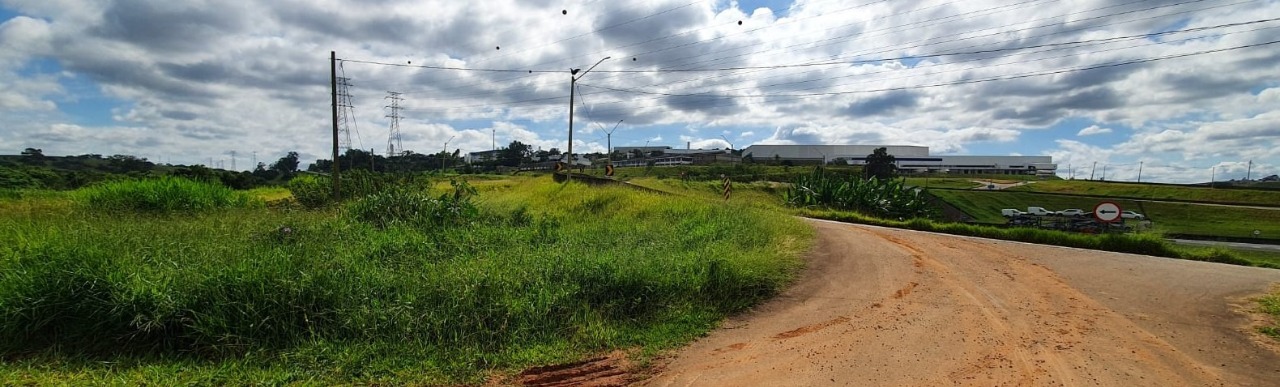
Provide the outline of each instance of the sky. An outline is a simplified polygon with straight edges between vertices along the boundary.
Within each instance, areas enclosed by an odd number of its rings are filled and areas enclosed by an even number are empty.
[[[572,149],[577,153],[603,152],[611,145],[742,149],[753,144],[867,144],[928,146],[934,155],[1052,155],[1062,177],[1179,183],[1262,177],[1280,171],[1280,0],[968,0],[952,1],[824,0],[690,1],[532,0],[528,1],[318,0],[0,0],[0,155],[39,147],[46,155],[127,154],[171,164],[203,164],[245,170],[297,150],[304,164],[331,155],[330,51],[338,57],[338,75],[349,79],[350,109],[343,109],[353,147],[386,153],[391,123],[388,92],[401,92],[401,149],[422,153],[489,150],[515,140],[546,150],[568,148],[571,69],[577,69]]]

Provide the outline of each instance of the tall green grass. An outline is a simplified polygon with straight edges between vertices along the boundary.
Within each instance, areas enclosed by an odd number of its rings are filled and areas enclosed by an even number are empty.
[[[372,173],[361,170],[354,170],[343,173],[340,178],[340,196],[342,200],[348,200],[359,199],[372,194],[379,193],[394,189],[405,190],[427,189],[432,184],[426,175],[409,173],[398,174],[388,173]],[[302,175],[290,180],[287,187],[296,201],[307,208],[320,208],[334,203],[332,182],[331,177],[319,175]]]
[[[194,212],[207,211],[225,208],[241,208],[260,204],[260,202],[249,196],[218,184],[166,176],[152,179],[111,181],[79,189],[72,193],[73,200],[83,209],[122,212],[164,213],[171,212]]]
[[[274,211],[258,208],[227,209],[181,217],[153,217],[131,214],[0,214],[0,356],[14,361],[0,365],[0,384],[21,382],[166,384],[174,378],[235,385],[262,379],[271,383],[442,384],[479,383],[491,372],[570,360],[610,348],[666,348],[694,338],[723,318],[777,292],[790,279],[811,236],[798,220],[691,199],[658,196],[625,189],[524,180],[506,189],[492,190],[474,199],[477,211],[469,221],[424,228],[412,222],[368,222],[355,211]]]

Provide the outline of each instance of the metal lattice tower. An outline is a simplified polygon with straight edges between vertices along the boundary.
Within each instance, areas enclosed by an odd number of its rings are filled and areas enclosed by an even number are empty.
[[[351,101],[351,96],[349,92],[350,82],[350,78],[344,77],[338,77],[336,82],[338,87],[337,92],[339,135],[339,148],[343,153],[353,148],[350,126],[354,126],[354,107]]]
[[[388,96],[385,98],[391,100],[390,105],[386,106],[391,111],[386,117],[391,118],[387,152],[387,157],[391,157],[404,152],[399,126],[399,121],[401,117],[399,113],[402,108],[399,102],[403,100],[400,92],[388,91]]]

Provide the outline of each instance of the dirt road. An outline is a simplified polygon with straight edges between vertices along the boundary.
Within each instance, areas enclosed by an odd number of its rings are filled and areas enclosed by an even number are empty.
[[[1248,317],[1233,310],[1247,298],[1280,281],[1280,271],[970,238],[812,220],[819,233],[818,245],[797,285],[755,311],[728,321],[724,327],[686,348],[644,383],[661,386],[750,385],[1161,385],[1277,385],[1280,381],[1280,350],[1260,344],[1248,329]]]

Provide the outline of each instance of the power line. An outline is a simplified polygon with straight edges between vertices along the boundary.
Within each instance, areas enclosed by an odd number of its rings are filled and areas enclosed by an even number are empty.
[[[726,72],[745,71],[753,69],[777,69],[789,67],[800,67],[830,65],[841,65],[850,63],[848,62],[829,62],[823,62],[785,65],[763,66],[750,66],[734,68],[700,69],[665,69],[643,70],[601,70],[598,72],[629,73],[650,73],[679,71],[698,72],[707,71]],[[916,48],[931,45],[970,39],[986,36],[991,36],[1005,33],[1028,30],[1056,25],[1058,24],[1048,24],[1011,31],[998,31],[992,34],[980,36],[973,36],[966,38],[960,38],[944,41],[925,44],[918,44],[907,48]],[[1169,7],[1205,1],[1206,0],[1192,0],[1179,3],[1161,5],[1138,10],[1134,10],[1094,17],[1082,20],[1093,20],[1108,17],[1113,17],[1118,15],[1152,10],[1153,9]],[[504,69],[475,69],[473,70],[484,72],[516,72],[541,73],[559,72],[561,70],[526,70]],[[1036,20],[1041,20],[1055,18],[1107,9],[1130,4],[1132,3],[1102,7],[1084,11],[1068,13],[1068,14],[1038,19]],[[925,21],[937,21],[973,13],[990,11],[1001,7],[993,7],[962,14],[932,19]],[[865,63],[873,63],[877,61],[902,60],[906,59],[921,58],[921,55],[879,60],[873,60]],[[1084,28],[1067,31],[1063,31],[1047,34],[1043,34],[1032,38],[1080,31]],[[388,65],[406,67],[438,68],[440,66],[418,66],[395,64],[386,64]],[[882,29],[876,31],[884,31],[921,23],[917,22]],[[462,70],[471,70],[463,68],[454,67],[445,69]],[[926,7],[898,14],[906,14],[917,10],[930,8]],[[445,91],[454,88],[436,89],[437,92]],[[1010,24],[1005,26],[1010,26],[1025,23],[1024,21],[1018,23]],[[1222,5],[1227,6],[1245,3],[1244,2]],[[863,53],[856,53],[851,56],[866,55]],[[700,78],[694,78],[689,80],[678,82],[677,83],[686,82]],[[482,95],[488,93],[475,93],[471,95]],[[1031,3],[1035,1],[1029,1],[1017,4]],[[936,56],[944,56],[950,54],[937,54]],[[712,78],[720,78],[727,75],[721,75]],[[458,95],[452,95],[453,99],[459,97]],[[1174,14],[1184,13],[1193,11],[1178,12]],[[845,10],[856,8],[856,7],[845,8]],[[1133,22],[1135,20],[1130,20],[1123,23]],[[936,40],[936,39],[928,39],[923,41]],[[886,52],[891,50],[882,50],[881,52]],[[364,61],[365,62],[382,63],[378,62]],[[1210,7],[1211,8],[1222,7],[1220,6]],[[838,39],[839,37],[826,40]],[[1141,0],[1137,2],[1146,1],[1147,0]],[[1156,17],[1144,18],[1151,19]],[[467,86],[458,86],[457,88]],[[982,29],[988,30],[993,28]],[[702,40],[705,42],[710,40]],[[796,45],[787,47],[795,47]],[[714,60],[724,59],[718,58]],[[1254,0],[1244,1],[1249,2]]]
[[[913,46],[901,47],[905,44],[911,44],[912,41],[876,51],[865,51],[843,56],[844,57],[854,58],[858,56],[882,53],[966,40],[977,38],[1031,30],[1058,25],[1053,23],[1012,30],[998,30],[990,34],[966,37],[958,37],[946,40],[929,43],[922,43],[938,39],[936,38],[924,40]],[[1246,1],[1194,10],[1185,11],[1113,23],[1103,24],[1103,26],[1129,23],[1142,20],[1148,20],[1175,15],[1252,2],[1257,0],[1248,0]],[[1132,13],[1205,1],[1206,0],[1193,0],[1180,3],[1162,5],[1148,8],[1104,15],[1084,19],[1080,21],[1094,20]],[[1078,29],[1054,32],[1024,38],[1008,39],[987,44],[996,44],[1016,40],[1025,40],[1086,30],[1090,28],[1078,28]],[[1032,22],[1085,13],[1112,8],[1117,6],[1110,6],[1033,20]],[[978,30],[983,31],[1026,23],[1020,22],[1003,26]],[[687,80],[674,83],[681,83],[703,79],[697,78],[692,78]],[[960,49],[983,46],[979,44],[966,47]],[[711,78],[722,78],[730,75],[719,75]],[[914,57],[903,57],[902,59],[911,59]],[[649,86],[656,86],[659,84],[653,84]],[[750,71],[754,73],[759,71]],[[1133,3],[1121,4],[1126,5]],[[966,35],[962,33],[960,36]],[[760,53],[764,51],[756,51]],[[888,28],[883,30],[893,29]]]
[[[807,97],[881,92],[940,87],[990,82],[1060,74],[1159,61],[1257,47],[1280,43],[1280,40],[1268,42],[1181,54],[1172,55],[1091,66],[1042,72],[1035,72],[1009,76],[947,82],[913,86],[887,88],[864,90],[798,94],[767,94],[743,95],[680,94],[622,89],[585,84],[581,86],[630,93],[680,97],[744,98],[777,97]]]
[[[667,9],[662,11],[626,21],[597,29],[567,38],[565,38],[539,46],[513,52],[509,51],[498,56],[477,60],[476,63],[484,62],[518,53],[530,51],[530,50],[542,48],[562,43],[587,36],[645,20],[697,4],[707,2],[705,1],[694,1],[681,6]]]
[[[1247,25],[1279,20],[1279,18],[1184,29],[1148,34],[1133,35],[1089,40],[1036,45],[993,50],[984,50],[980,52],[998,52],[1017,51],[1029,48],[1059,47],[1106,43],[1168,35]],[[857,76],[873,75],[897,70],[885,70],[877,72],[836,76],[827,78],[810,79],[802,81],[781,83],[759,86],[748,86],[730,90],[740,90],[761,87],[771,87]],[[446,108],[451,109],[474,107],[490,107],[500,105],[512,105],[557,100],[565,96],[550,97],[521,100],[502,103],[490,103]],[[980,66],[939,71],[923,74],[892,78],[879,78],[865,82],[899,79],[905,79],[929,75],[994,67],[995,66]],[[1120,50],[1145,46],[1175,43],[1180,41],[1169,41],[1086,52],[1086,54]],[[666,96],[707,96],[708,92],[700,93],[668,93],[647,91],[642,93]],[[1075,56],[1074,54],[1026,60],[1001,64],[996,66],[1047,60]],[[976,51],[947,54],[938,54],[918,55],[914,57],[950,55],[965,55],[981,53]],[[1240,32],[1232,32],[1209,36],[1201,36],[1189,38],[1184,41],[1223,36]],[[902,60],[912,57],[897,57],[899,58],[878,59],[875,61]],[[993,59],[988,57],[972,59],[955,63]],[[624,89],[629,93],[636,93],[636,88]],[[1268,27],[1243,32],[1271,29],[1276,27]],[[612,89],[593,85],[587,85],[599,89]],[[582,93],[587,96],[600,93]],[[731,97],[750,97],[742,95],[735,95]],[[778,96],[772,94],[763,96]],[[620,88],[614,87],[615,92]],[[1040,50],[1045,52],[1054,50]],[[604,102],[610,104],[616,102]],[[629,102],[634,100],[621,101]]]
[[[565,97],[561,95],[559,96],[540,98],[532,98],[516,101],[501,103],[488,103],[480,105],[472,105],[472,107],[482,107],[491,108],[497,106],[511,106],[522,103],[532,103],[557,100]],[[937,57],[951,55],[975,55],[985,50],[978,50],[974,52],[961,52],[941,53],[931,54],[932,57]],[[1083,45],[1086,43],[1078,42],[1065,42],[1039,46],[1037,47],[1066,47],[1074,45]],[[921,55],[875,60],[876,61],[905,60],[915,59],[924,57]],[[721,71],[732,72],[744,71],[727,68],[725,69],[702,69],[708,71],[717,70]],[[675,72],[661,69],[654,70],[648,70],[645,72],[664,73]],[[763,96],[769,96],[790,97],[787,94],[763,94]],[[664,95],[698,96],[699,95],[669,93]],[[523,71],[529,74],[528,70],[507,70],[503,72],[519,72]],[[775,68],[779,66],[760,66],[761,69],[768,68]],[[828,93],[810,93],[813,95],[831,95]],[[496,90],[485,94],[504,92],[504,90]],[[461,107],[451,107],[445,109],[457,109],[466,108],[467,106]],[[1140,35],[1143,36],[1163,34],[1173,32],[1165,32],[1156,34]],[[1011,51],[1014,49],[1000,49],[999,52]],[[1098,43],[1108,43],[1105,39],[1101,39]],[[783,85],[781,84],[765,85],[764,87]],[[603,102],[598,104],[609,104],[615,102]],[[589,94],[595,95],[601,93],[584,93],[584,95]],[[558,70],[556,71],[546,71],[547,73],[564,71]],[[457,99],[458,95],[452,95],[453,99]],[[480,69],[483,70],[502,70],[500,69]],[[855,74],[850,76],[865,75],[867,74]],[[1192,2],[1186,2],[1181,4],[1194,3]],[[1107,38],[1110,39],[1121,39],[1119,38]],[[873,91],[861,91],[864,92],[875,92]],[[752,97],[750,96],[738,96],[741,97]],[[1031,48],[1020,48],[1025,50]],[[605,72],[605,70],[601,70],[598,72]],[[1232,5],[1243,3],[1233,3]],[[1028,46],[1032,48],[1038,46]],[[1072,71],[1082,71],[1077,69]],[[937,86],[927,86],[931,88]],[[734,96],[724,96],[728,98]],[[1133,22],[1131,20],[1125,22]]]
[[[980,69],[1001,66],[1077,56],[1075,53],[1053,57],[1047,57],[992,65],[945,70],[893,78],[878,78],[862,82],[847,84],[841,84],[836,86],[845,86],[854,84],[889,80],[904,79],[961,71]],[[1280,20],[1278,18],[1252,22],[1234,23],[1210,27],[1203,27],[1183,30],[1171,31],[1165,33],[1136,35],[1124,37],[1098,39],[1090,43],[1107,43],[1125,40],[1139,39],[1157,35],[1165,35],[1251,24],[1260,22]],[[801,81],[778,83],[760,86],[750,86],[724,90],[728,91],[781,86],[851,77],[852,76],[865,76],[900,71],[895,69],[874,72],[809,79]],[[1156,42],[1148,44],[1115,48],[1111,49],[1090,51],[1084,54],[1091,54],[1154,45],[1163,45],[1171,42]],[[1239,32],[1230,32],[1216,35],[1200,36],[1172,42],[1173,43],[1183,42],[1211,37],[1219,37],[1234,34]],[[1026,47],[1044,47],[1076,45],[1083,42],[1066,42],[1062,43],[1031,46]],[[961,63],[980,60],[988,60],[993,58],[976,58],[952,63]],[[1279,27],[1267,27],[1242,32],[1250,32],[1277,28]],[[701,95],[709,92],[682,94],[682,96]],[[1053,49],[1034,52],[1038,53],[1059,50]],[[965,55],[970,53],[957,53],[957,55]],[[1012,48],[1008,50],[1018,50],[1021,48]],[[807,88],[802,90],[810,90],[815,88]]]

